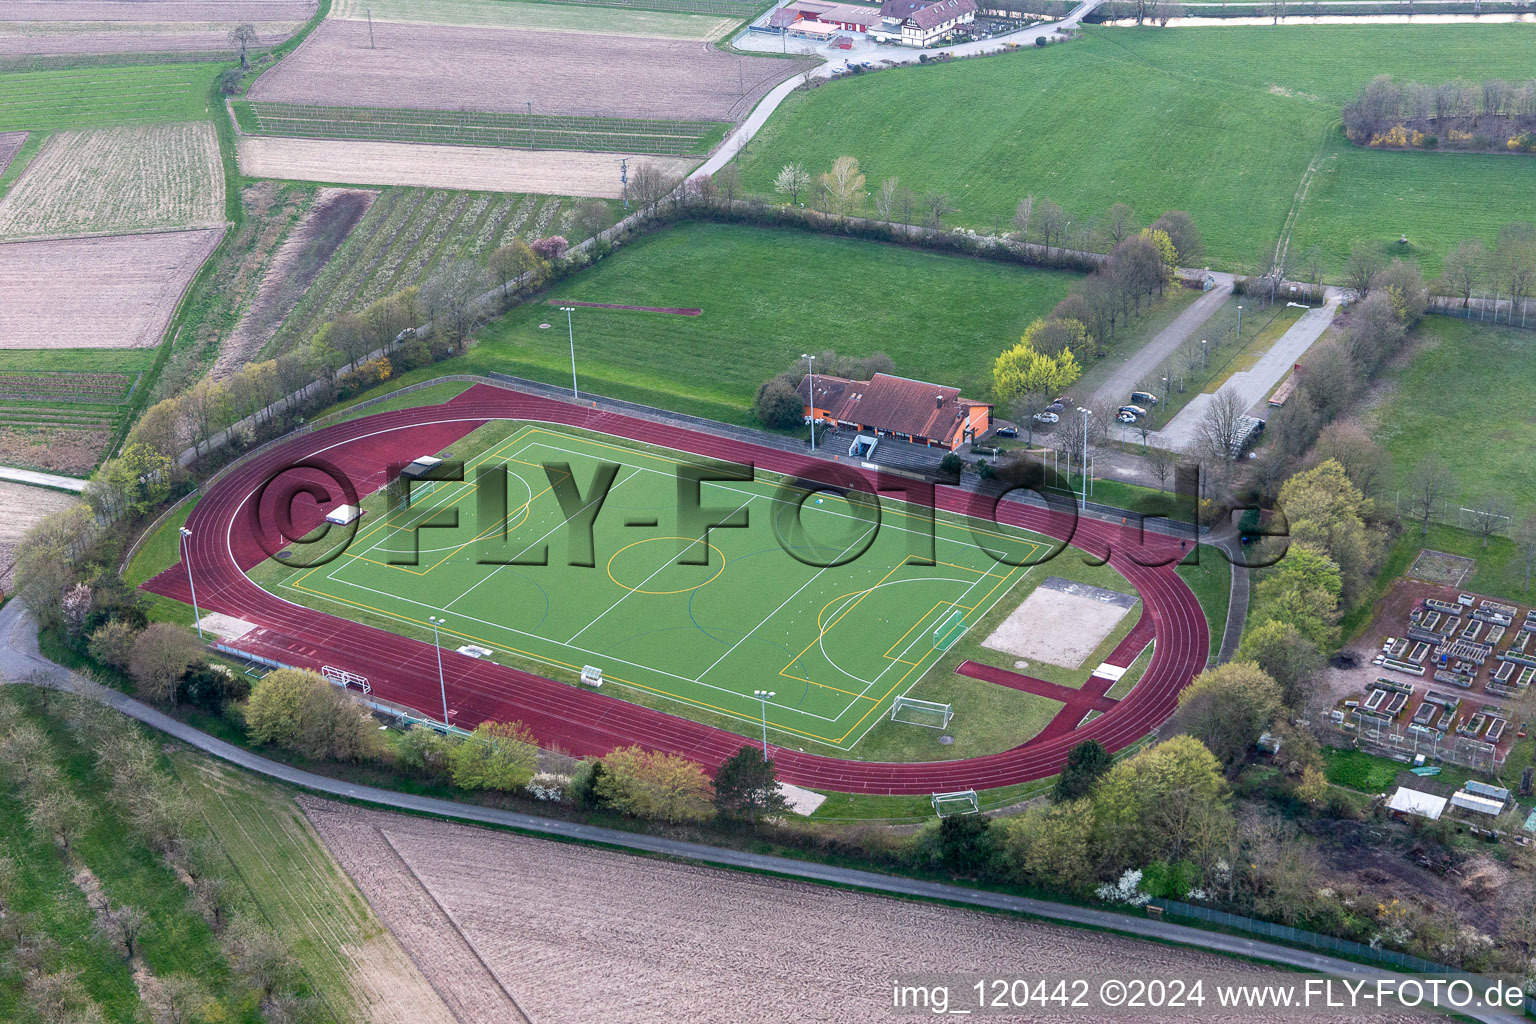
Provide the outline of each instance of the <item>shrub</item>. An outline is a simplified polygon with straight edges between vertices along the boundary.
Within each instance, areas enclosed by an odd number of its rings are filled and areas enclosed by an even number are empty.
[[[543,259],[552,262],[557,261],[564,257],[569,247],[568,239],[562,236],[556,235],[536,240],[529,245],[532,251]]]
[[[984,814],[953,814],[941,819],[938,828],[938,844],[941,857],[946,867],[958,874],[973,875],[985,868],[994,851],[994,837],[991,832],[992,820]]]
[[[947,452],[940,462],[940,470],[944,475],[957,476],[963,471],[965,464],[964,460],[954,452]]]
[[[179,699],[214,713],[222,712],[227,704],[245,699],[249,695],[251,687],[247,679],[236,675],[225,666],[203,662],[195,665],[184,676],[180,688]]]
[[[135,639],[129,658],[129,673],[138,685],[140,694],[151,700],[166,703],[174,701],[177,696],[178,685],[189,667],[200,658],[201,647],[195,638],[184,629],[171,623],[158,622],[150,625]]]
[[[781,374],[765,382],[759,389],[755,402],[755,408],[758,418],[764,425],[774,429],[789,429],[803,422],[805,406],[794,385]]]
[[[521,722],[482,722],[468,739],[453,746],[448,757],[451,776],[455,786],[465,789],[484,789],[508,792],[525,786],[537,771],[538,747],[531,731]]]
[[[315,673],[296,669],[281,669],[269,673],[255,685],[245,710],[248,737],[255,742],[275,745],[304,757],[356,761],[378,753],[378,745],[371,717],[342,690]]]
[[[658,752],[647,752],[636,745],[616,750],[604,757],[602,774],[594,782],[593,789],[602,802],[623,813],[671,822],[701,821],[712,815],[712,785],[702,769],[694,762],[681,756]]]
[[[111,620],[98,628],[89,636],[88,651],[91,658],[101,664],[120,670],[127,669],[132,650],[138,631],[125,621]]]

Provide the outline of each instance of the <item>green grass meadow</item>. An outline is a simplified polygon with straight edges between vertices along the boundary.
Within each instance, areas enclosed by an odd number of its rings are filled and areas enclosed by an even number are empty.
[[[1407,232],[1432,275],[1449,245],[1471,233],[1490,241],[1499,223],[1532,216],[1528,189],[1536,164],[1468,155],[1337,152],[1344,144],[1333,126],[1358,87],[1379,73],[1434,83],[1459,76],[1523,78],[1536,55],[1536,33],[1517,25],[1228,27],[1168,30],[1088,27],[1079,41],[997,57],[859,76],[793,95],[775,114],[743,159],[744,180],[757,193],[772,196],[772,176],[793,160],[818,173],[843,153],[859,157],[872,189],[891,175],[919,194],[945,191],[958,209],[950,222],[979,229],[1007,227],[1017,202],[1027,194],[1051,197],[1082,224],[1120,200],[1131,204],[1146,223],[1168,209],[1188,209],[1203,231],[1210,264],[1239,271],[1268,264],[1310,162],[1325,158],[1297,217],[1291,258],[1316,245],[1335,275],[1355,239],[1387,244]],[[956,116],[955,98],[966,97],[964,116]],[[1436,204],[1431,196],[1466,198]]]
[[[136,65],[51,71],[0,73],[0,131],[26,130],[43,132],[112,126],[202,120],[211,116],[210,97],[214,77],[227,65],[223,63],[182,63],[166,65]]]
[[[705,415],[752,423],[751,403],[762,381],[792,365],[802,353],[829,350],[857,357],[881,350],[893,358],[896,373],[960,387],[969,397],[985,395],[994,357],[1063,296],[1077,276],[852,239],[706,223],[690,223],[645,237],[550,291],[547,304],[529,304],[484,327],[473,360],[513,365],[510,371],[567,384],[571,359],[564,315],[555,308],[563,300],[702,309],[698,317],[580,307],[574,315],[578,374],[592,392],[626,398],[639,391],[670,407],[681,407],[669,394],[706,403]]]

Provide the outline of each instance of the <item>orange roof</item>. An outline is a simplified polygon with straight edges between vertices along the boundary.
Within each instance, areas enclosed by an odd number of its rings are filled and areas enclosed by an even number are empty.
[[[933,439],[948,439],[972,406],[989,405],[960,397],[959,389],[881,373],[866,382],[819,374],[815,375],[815,408],[826,410],[835,419],[864,425],[875,429]],[[802,401],[809,404],[807,376],[801,380],[798,389]]]

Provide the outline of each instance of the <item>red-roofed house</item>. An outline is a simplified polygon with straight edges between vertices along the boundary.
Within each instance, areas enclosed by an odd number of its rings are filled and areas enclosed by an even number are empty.
[[[958,389],[877,372],[868,382],[818,374],[814,376],[815,394],[810,394],[810,376],[801,379],[798,389],[807,416],[827,423],[919,444],[932,445],[953,449],[986,432],[991,426],[992,405],[961,398]]]

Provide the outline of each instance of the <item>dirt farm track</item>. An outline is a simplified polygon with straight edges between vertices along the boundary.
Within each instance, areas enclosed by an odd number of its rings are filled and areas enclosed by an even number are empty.
[[[529,99],[535,115],[564,114],[730,121],[743,117],[769,88],[813,64],[802,61],[727,54],[702,41],[374,22],[375,48],[369,48],[369,28],[365,22],[330,20],[251,87],[251,100],[342,106],[405,107],[422,109],[524,112]]]
[[[832,463],[480,383],[443,405],[375,414],[298,436],[266,449],[235,468],[206,491],[187,521],[193,535],[188,556],[202,610],[224,612],[257,625],[234,646],[278,663],[317,669],[328,665],[366,676],[376,697],[419,709],[432,708],[438,699],[437,647],[295,605],[258,588],[244,573],[280,547],[274,526],[279,495],[298,485],[318,486],[327,499],[294,509],[299,533],[317,524],[323,511],[385,486],[388,466],[404,452],[442,451],[488,420],[509,419],[563,424],[757,467],[789,476],[827,479]],[[1113,752],[1136,741],[1173,712],[1179,690],[1207,663],[1208,635],[1205,612],[1173,567],[1181,552],[1172,540],[1005,500],[994,510],[997,521],[1055,536],[1110,562],[1142,596],[1146,628],[1157,637],[1150,665],[1129,696],[1077,730],[1055,733],[1001,753],[955,761],[913,764],[865,762],[778,748],[773,755],[786,782],[850,792],[914,794],[1007,785],[1055,775],[1073,744],[1094,737]],[[744,740],[735,734],[449,650],[442,653],[451,715],[467,728],[485,720],[523,720],[541,741],[581,756],[633,743],[684,754],[713,769],[739,749]],[[992,517],[993,509],[977,494],[945,490],[936,501],[946,511]],[[143,585],[153,592],[187,601],[187,568],[177,564]]]

